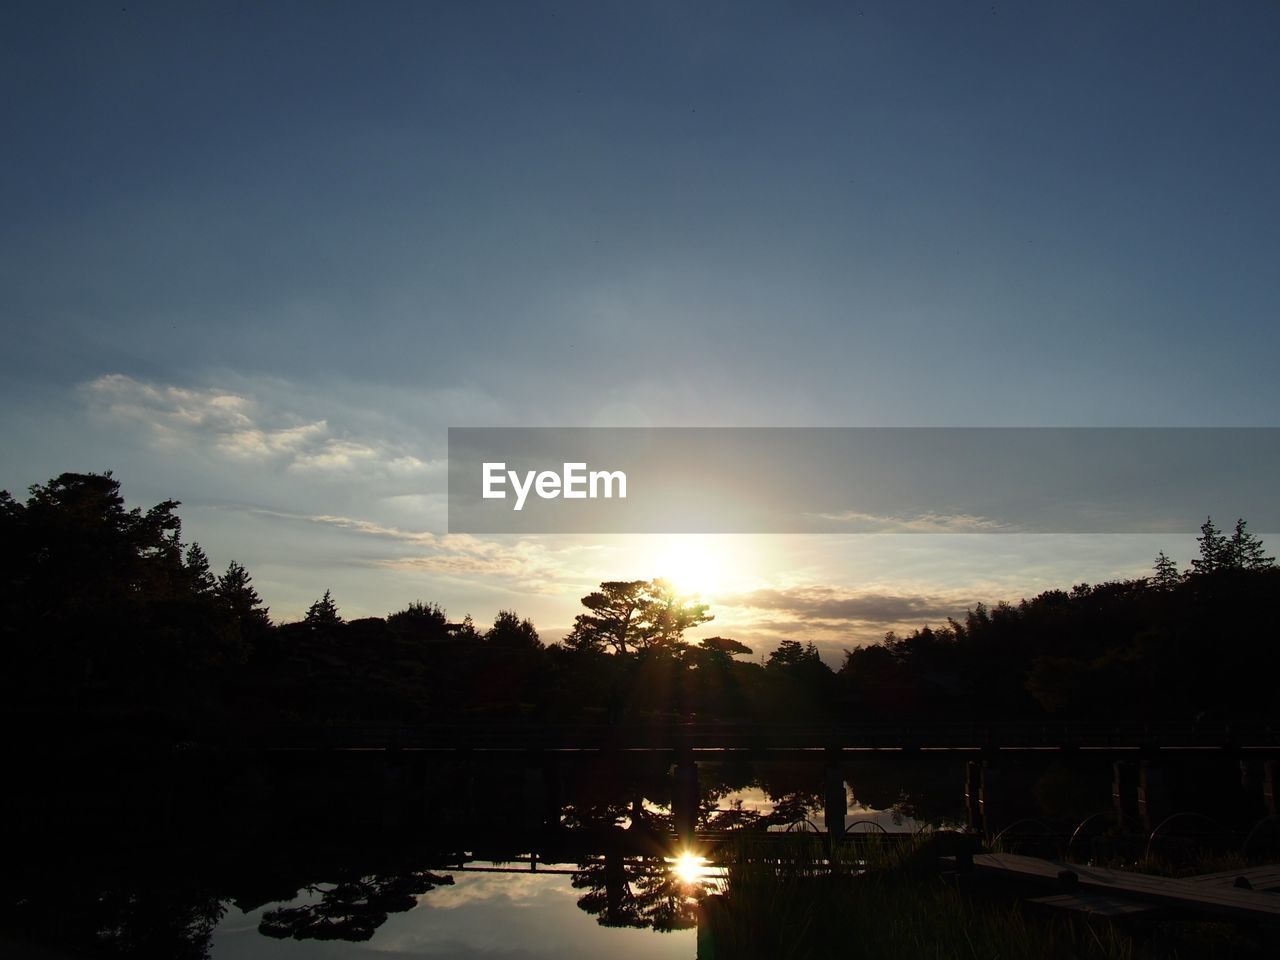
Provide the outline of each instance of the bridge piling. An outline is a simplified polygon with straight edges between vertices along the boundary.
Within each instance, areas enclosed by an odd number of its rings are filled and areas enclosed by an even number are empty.
[[[1262,794],[1268,815],[1275,816],[1280,813],[1280,761],[1269,759],[1263,762],[1262,773]]]
[[[843,835],[845,828],[845,820],[848,810],[848,800],[842,766],[840,761],[841,751],[837,748],[828,748],[824,768],[824,825],[829,834],[835,836]]]
[[[1139,763],[1137,790],[1137,801],[1139,818],[1144,831],[1150,832],[1171,812],[1169,802],[1169,790],[1164,769],[1152,761],[1144,759]]]
[[[1005,806],[1007,799],[1003,775],[991,761],[983,760],[980,769],[979,802],[982,830],[989,839],[996,836],[1002,827],[1007,824],[1007,813]]]
[[[673,815],[676,834],[683,841],[691,841],[695,831],[700,798],[697,767],[691,751],[682,750],[677,752],[673,781]]]
[[[1137,785],[1136,772],[1132,763],[1128,761],[1115,761],[1112,765],[1112,798],[1113,808],[1119,823],[1122,827],[1131,827],[1139,821],[1139,813],[1137,803]]]

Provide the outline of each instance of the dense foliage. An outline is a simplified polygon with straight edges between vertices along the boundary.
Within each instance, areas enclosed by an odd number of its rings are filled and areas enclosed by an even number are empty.
[[[713,619],[706,606],[681,597],[664,581],[610,581],[582,599],[585,610],[564,642],[545,646],[532,622],[503,610],[488,629],[449,620],[440,605],[418,601],[384,618],[343,619],[328,589],[299,623],[272,624],[245,568],[235,562],[215,577],[200,546],[184,544],[175,500],[129,511],[111,474],[66,474],[32,489],[25,503],[0,493],[0,628],[7,651],[6,702],[18,710],[153,714],[167,719],[245,723],[285,721],[316,723],[476,719],[498,717],[605,722],[663,719],[976,719],[1057,717],[1274,718],[1280,658],[1272,607],[1280,587],[1280,571],[1241,520],[1229,536],[1205,521],[1198,556],[1184,574],[1162,553],[1150,578],[1049,591],[1015,605],[977,606],[964,618],[849,651],[838,673],[823,663],[814,644],[790,639],[756,663],[742,660],[751,650],[729,637],[687,643],[684,631]]]

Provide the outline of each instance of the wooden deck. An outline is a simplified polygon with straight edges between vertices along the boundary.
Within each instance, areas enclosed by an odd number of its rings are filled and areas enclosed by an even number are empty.
[[[1118,755],[1181,754],[1206,752],[1269,753],[1280,750],[1280,724],[1093,722],[974,722],[960,721],[795,723],[654,721],[645,723],[529,723],[509,719],[476,722],[331,726],[279,724],[239,729],[229,726],[190,732],[190,739],[210,745],[253,750],[395,750],[441,752],[512,752],[687,751],[711,759],[736,754],[757,755],[892,751],[1002,751],[1095,752]]]
[[[1175,879],[1012,854],[980,854],[973,857],[974,869],[1004,876],[1057,885],[1062,893],[1057,897],[1040,898],[1049,906],[1061,906],[1109,916],[1132,915],[1141,912],[1141,905],[1170,907],[1218,916],[1280,924],[1280,896],[1260,889],[1246,889],[1234,886],[1235,877],[1243,875],[1253,880],[1248,870],[1223,872],[1192,879]],[[1277,867],[1267,867],[1254,872],[1260,882],[1266,883]],[[1130,909],[1125,901],[1139,905],[1139,910]]]
[[[1240,878],[1244,878],[1252,889],[1258,891],[1280,891],[1280,863],[1255,867],[1237,869],[1185,878],[1195,883],[1211,883],[1234,886]]]

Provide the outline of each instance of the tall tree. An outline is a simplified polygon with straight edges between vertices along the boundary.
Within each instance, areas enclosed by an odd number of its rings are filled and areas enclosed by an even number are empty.
[[[571,648],[586,651],[610,650],[624,655],[637,646],[638,635],[641,631],[646,601],[647,580],[601,582],[599,589],[582,598],[581,603],[591,612],[577,615],[573,629],[564,642]]]
[[[218,599],[224,608],[239,624],[242,634],[270,626],[269,613],[268,608],[262,606],[262,601],[252,583],[252,578],[244,567],[235,561],[231,561],[226,571],[218,580],[215,590]]]
[[[600,584],[600,589],[582,598],[582,604],[591,612],[578,615],[573,629],[564,643],[571,648],[581,650],[610,650],[615,653],[624,654],[654,647],[675,647],[681,644],[685,630],[714,618],[707,611],[707,605],[680,597],[666,580],[657,579],[650,581],[609,581]]]
[[[186,552],[183,565],[189,585],[194,593],[200,596],[213,596],[217,586],[217,580],[211,571],[210,563],[205,553],[198,543],[192,543]]]
[[[436,603],[418,600],[410,603],[405,609],[390,614],[387,618],[387,624],[396,633],[407,640],[416,641],[438,641],[446,639],[448,635],[448,623],[445,611]]]
[[[1197,539],[1199,546],[1200,556],[1192,560],[1193,572],[1200,574],[1212,573],[1230,565],[1230,548],[1226,536],[1219,531],[1209,516],[1200,528],[1201,534]]]
[[[495,647],[518,649],[541,649],[543,645],[533,624],[529,619],[521,619],[513,610],[502,610],[496,616],[492,627],[485,634],[485,641]]]
[[[1154,576],[1151,582],[1153,587],[1159,590],[1169,590],[1176,586],[1181,580],[1181,575],[1178,570],[1176,562],[1169,558],[1162,549],[1154,560]]]
[[[1275,566],[1275,558],[1264,555],[1263,543],[1257,536],[1246,531],[1246,521],[1241,517],[1236,523],[1233,534],[1227,542],[1225,550],[1230,565],[1235,569],[1254,570],[1268,569]]]
[[[327,588],[322,597],[314,602],[309,608],[305,617],[305,622],[312,627],[326,627],[337,626],[343,622],[329,589]]]
[[[646,630],[642,631],[643,646],[677,647],[682,643],[684,631],[715,619],[709,612],[707,604],[683,598],[677,594],[673,586],[666,580],[656,578],[647,585],[646,602],[643,612]]]

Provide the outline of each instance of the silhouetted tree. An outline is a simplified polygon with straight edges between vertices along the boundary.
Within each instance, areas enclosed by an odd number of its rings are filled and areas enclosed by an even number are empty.
[[[184,567],[192,591],[199,596],[213,596],[217,586],[217,579],[212,573],[207,556],[198,543],[192,543],[185,554]]]
[[[753,652],[751,648],[734,639],[716,636],[702,639],[700,643],[700,648],[705,651],[722,656],[727,659],[737,655],[749,655]]]
[[[314,602],[308,609],[304,622],[315,628],[326,628],[340,625],[343,621],[330,592],[327,588],[322,597]]]
[[[1275,558],[1264,555],[1262,541],[1254,535],[1246,531],[1246,521],[1242,518],[1237,520],[1232,536],[1227,542],[1225,549],[1227,563],[1231,568],[1254,571],[1272,568],[1275,564]]]
[[[1200,557],[1192,559],[1193,572],[1199,574],[1209,574],[1230,566],[1230,547],[1226,536],[1220,532],[1209,517],[1201,526],[1201,534],[1198,538]]]
[[[496,616],[493,625],[485,635],[485,640],[491,645],[497,647],[523,649],[541,649],[543,645],[533,624],[529,619],[521,619],[514,611],[502,610]]]
[[[709,614],[707,604],[680,597],[668,580],[656,579],[648,583],[643,610],[644,628],[641,632],[639,647],[677,647],[682,643],[685,631],[714,619],[713,615]]]
[[[425,602],[419,600],[410,603],[405,609],[391,614],[387,618],[387,624],[396,633],[407,639],[422,641],[439,641],[448,638],[448,622],[445,612],[438,604]]]
[[[586,651],[597,651],[609,648],[615,653],[626,654],[636,645],[639,621],[643,620],[648,582],[642,580],[601,582],[600,589],[582,598],[581,602],[591,613],[577,615],[574,627],[564,643],[571,648]]]
[[[468,642],[476,642],[483,638],[475,625],[472,617],[468,612],[460,623],[451,625],[449,632],[452,639]]]
[[[578,615],[573,629],[564,644],[572,649],[594,651],[609,649],[620,655],[653,647],[673,648],[680,644],[687,629],[713,619],[706,605],[679,597],[667,581],[656,579],[651,581],[611,581],[601,583],[600,589],[582,598],[582,604],[592,612]]]
[[[418,905],[420,896],[442,885],[453,885],[453,877],[423,871],[415,871],[387,876],[351,877],[323,890],[317,902],[274,909],[265,912],[259,925],[261,934],[275,939],[368,941],[391,913],[407,911]]]
[[[218,580],[215,590],[217,598],[238,624],[243,634],[271,626],[270,625],[268,608],[262,606],[262,601],[256,590],[252,585],[252,579],[245,568],[235,561],[231,561],[226,571]]]
[[[1160,590],[1170,590],[1177,586],[1182,579],[1176,563],[1161,550],[1154,561],[1154,576],[1152,580],[1152,586]]]

